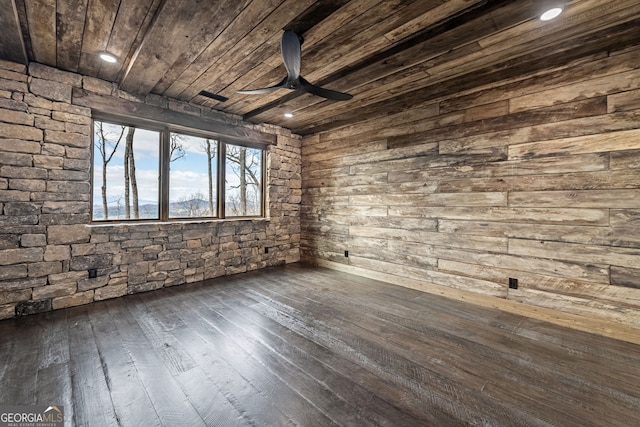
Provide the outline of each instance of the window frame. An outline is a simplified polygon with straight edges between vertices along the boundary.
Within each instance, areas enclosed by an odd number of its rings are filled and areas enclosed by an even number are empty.
[[[223,136],[206,130],[190,128],[169,123],[163,124],[150,120],[140,119],[133,117],[124,117],[94,112],[92,116],[91,149],[91,169],[90,220],[91,224],[135,223],[140,222],[179,222],[229,220],[244,219],[262,219],[267,218],[266,190],[268,145],[240,141],[235,138],[229,140]],[[158,189],[158,218],[117,219],[95,220],[93,216],[95,149],[95,121],[100,121],[116,125],[127,126],[159,133],[158,172],[159,176]],[[217,140],[216,165],[217,170],[216,179],[216,215],[201,217],[169,217],[170,145],[171,132],[193,137]],[[226,216],[225,211],[225,204],[226,188],[225,184],[226,170],[226,145],[232,145],[261,150],[260,191],[261,197],[259,209],[260,215],[234,216]]]

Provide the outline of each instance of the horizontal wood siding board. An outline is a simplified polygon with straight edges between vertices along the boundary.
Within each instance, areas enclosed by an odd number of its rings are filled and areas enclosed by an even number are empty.
[[[640,210],[634,209],[611,209],[610,214],[610,223],[612,227],[628,227],[634,230],[634,232],[640,229]]]
[[[389,215],[396,216],[404,216],[416,218],[445,219],[454,219],[467,220],[471,218],[486,221],[497,221],[529,223],[605,226],[609,224],[609,213],[607,209],[546,208],[524,208],[520,209],[498,208],[486,208],[474,207],[470,208],[460,207],[431,207],[427,208],[410,206],[393,206],[388,208]]]
[[[571,261],[627,267],[633,267],[637,266],[637,260],[640,253],[640,248],[626,248],[603,246],[597,246],[581,244],[560,242],[553,242],[541,240],[509,239],[509,252],[510,254]]]
[[[612,266],[611,271],[611,284],[613,285],[627,287],[636,289],[640,291],[640,269],[636,268],[628,268],[624,267]]]
[[[631,111],[640,109],[640,90],[633,90],[609,95],[608,98],[608,112],[613,113],[623,111]]]
[[[490,192],[488,193],[445,193],[426,195],[398,195],[388,194],[374,195],[350,196],[349,199],[350,204],[359,205],[382,205],[390,206],[407,205],[428,207],[437,206],[493,206],[497,207],[506,206],[507,202],[507,194],[502,192]]]
[[[463,192],[522,191],[578,190],[592,190],[629,188],[640,188],[640,181],[635,180],[639,175],[637,171],[618,170],[614,171],[575,173],[566,173],[542,175],[532,175],[515,177],[511,176],[492,178],[475,178],[452,180],[442,180],[437,187],[436,192]]]
[[[605,171],[610,162],[610,153],[595,153],[586,155],[548,157],[522,160],[502,161],[451,167],[440,167],[422,171],[392,171],[388,173],[388,183],[403,183],[418,182],[422,180],[433,180],[437,179],[442,181],[460,179],[470,179],[504,177],[515,177],[531,175],[562,174],[582,172]]]
[[[358,257],[352,257],[350,263],[353,266],[392,275],[396,275],[414,280],[425,281],[441,286],[447,286],[457,289],[470,290],[487,295],[500,297],[504,297],[505,293],[504,288],[493,283],[480,280],[471,280],[463,282],[458,280],[453,276],[435,271],[426,270],[413,267],[408,267],[402,264],[398,264],[376,261]]]
[[[610,153],[610,169],[615,170],[626,170],[631,169],[635,170],[640,169],[640,150],[630,150],[626,151],[614,152]]]
[[[568,154],[578,154],[604,152],[610,152],[639,149],[640,147],[640,128],[631,130],[609,133],[605,136],[601,135],[592,135],[572,138],[568,138],[510,146],[509,149],[509,158],[514,159],[531,158],[541,156],[550,156]]]
[[[596,228],[591,226],[548,225],[539,223],[532,224],[509,222],[488,222],[441,219],[437,222],[439,232],[487,236],[516,238],[545,241],[552,241],[590,245],[627,247],[628,248],[636,248],[640,246],[640,236],[635,228],[622,226],[618,227],[610,227],[604,226]]]
[[[613,190],[555,191],[521,192],[514,192],[510,194],[509,203],[510,207],[562,207],[571,206],[577,208],[583,208],[640,209],[640,190],[630,190],[621,189]]]

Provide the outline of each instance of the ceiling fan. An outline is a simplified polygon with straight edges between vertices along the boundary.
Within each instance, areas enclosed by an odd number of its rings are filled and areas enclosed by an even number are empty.
[[[251,95],[268,93],[282,88],[286,88],[292,90],[300,90],[322,97],[332,100],[341,101],[352,99],[353,95],[328,89],[317,86],[310,83],[300,75],[301,63],[301,45],[304,39],[292,30],[286,30],[283,34],[281,42],[281,48],[284,64],[287,71],[287,75],[281,82],[276,85],[260,89],[238,91],[238,93]]]

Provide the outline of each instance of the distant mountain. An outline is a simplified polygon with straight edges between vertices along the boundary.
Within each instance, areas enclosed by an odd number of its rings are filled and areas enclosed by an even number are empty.
[[[159,217],[158,204],[146,203],[139,206],[140,219],[153,219]],[[109,220],[125,219],[125,208],[116,204],[112,205],[108,205]],[[104,220],[104,210],[102,204],[93,204],[93,220]]]
[[[169,216],[175,218],[182,218],[210,216],[208,201],[198,198],[194,198],[189,200],[169,203]],[[157,219],[159,216],[158,204],[152,202],[139,205],[140,219]],[[125,212],[124,207],[117,204],[108,204],[109,220],[125,219]],[[104,220],[104,210],[102,204],[93,204],[93,220]]]

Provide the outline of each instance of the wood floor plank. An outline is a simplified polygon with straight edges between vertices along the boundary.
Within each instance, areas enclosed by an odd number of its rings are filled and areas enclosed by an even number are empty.
[[[174,379],[134,318],[132,307],[125,305],[123,300],[111,300],[106,303],[112,313],[112,322],[123,337],[122,342],[122,347],[133,361],[137,372],[153,405],[162,425],[176,425],[205,426],[204,422]]]
[[[116,414],[120,424],[158,426],[163,425],[155,410],[144,385],[139,377],[135,364],[128,352],[123,346],[123,338],[114,323],[112,314],[107,310],[96,310],[91,313],[90,320],[105,375]]]
[[[27,318],[21,326],[24,330],[17,343],[2,346],[7,350],[2,352],[3,360],[6,367],[3,371],[1,379],[0,396],[0,402],[11,405],[30,405],[35,403],[36,373],[38,369],[38,351],[40,347],[40,341],[41,331],[39,327],[42,320],[41,318]]]
[[[97,348],[89,317],[89,313],[93,307],[82,306],[70,310],[68,317],[69,354],[70,358],[69,362],[73,395],[73,412],[64,415],[72,418],[74,423],[79,426],[91,425],[113,427],[118,426],[116,413],[114,408],[99,352]]]
[[[158,299],[149,294],[143,294],[138,296],[142,303],[136,313],[145,313],[135,317],[144,330],[152,330],[158,339],[162,336],[163,349],[180,347],[181,353],[189,362],[190,369],[184,369],[174,370],[175,366],[186,366],[182,363],[177,363],[174,357],[165,357],[165,364],[169,364],[169,369],[180,386],[204,421],[207,426],[241,426],[250,425],[241,412],[234,407],[217,385],[188,353],[186,348],[180,340],[185,329],[190,327],[177,314],[174,310],[167,309],[167,305],[171,306],[172,302],[166,298]],[[167,354],[176,355],[176,351],[170,350]]]
[[[73,390],[69,360],[69,344],[68,327],[66,319],[67,315],[66,311],[47,312],[42,316],[45,321],[41,323],[42,332],[41,347],[38,353],[39,360],[35,392],[35,402],[41,404],[63,406],[65,414],[74,414]],[[73,426],[73,417],[67,417],[68,425]]]
[[[341,425],[358,426],[481,425],[504,426],[587,426],[640,425],[640,345],[566,328],[541,321],[340,272],[296,264],[240,274],[84,306],[0,322],[0,403],[64,405],[69,426],[190,425],[223,426],[321,426]]]
[[[475,339],[478,343],[482,343],[485,336],[479,335],[479,326],[487,320],[486,310],[480,311],[473,315],[475,308],[462,304],[456,305],[447,300],[447,311],[436,316],[429,317],[428,311],[430,307],[437,307],[439,297],[431,297],[425,300],[422,293],[410,301],[404,301],[399,305],[392,303],[399,295],[395,294],[385,294],[382,298],[370,295],[387,313],[394,307],[398,307],[394,312],[396,321],[404,326],[414,329],[420,325],[428,325],[433,322],[438,322],[438,328],[444,328],[455,325],[461,326],[455,331],[456,335],[465,333],[469,339]],[[618,359],[622,356],[607,356],[613,344],[618,342],[603,338],[589,335],[588,339],[592,341],[599,338],[603,339],[603,346],[589,350],[580,351],[574,347],[565,349],[551,342],[551,337],[532,338],[531,333],[527,333],[528,340],[523,340],[525,344],[535,344],[553,352],[547,351],[546,354],[552,354],[555,362],[564,355],[572,359],[578,356],[584,363],[595,363],[594,370],[601,363],[604,356],[607,360]],[[493,336],[500,335],[508,344],[500,348],[502,353],[509,353],[514,344],[520,342],[513,339],[512,335],[526,336],[517,331],[527,331],[531,328],[522,325],[539,325],[544,328],[545,323],[524,317],[520,318],[496,311],[486,329],[486,334]],[[355,309],[368,307],[344,293],[335,296],[336,302],[351,300],[352,304],[356,304]],[[619,377],[607,377],[606,382],[632,380],[627,370],[617,372],[624,375]],[[640,370],[640,359],[625,357],[625,364],[634,365]],[[555,327],[556,334],[564,330],[573,337],[580,336],[579,332]],[[408,319],[403,315],[409,309],[417,313],[418,318]],[[610,374],[616,372],[610,370],[605,373]],[[466,333],[473,328],[473,334]],[[381,311],[378,316],[386,316]],[[629,382],[635,385],[635,380]]]
[[[75,411],[73,395],[73,387],[71,379],[71,372],[69,363],[60,363],[56,364],[52,364],[46,367],[38,370],[35,391],[35,402],[42,405],[63,407],[65,416],[65,426],[75,426],[73,415]]]

